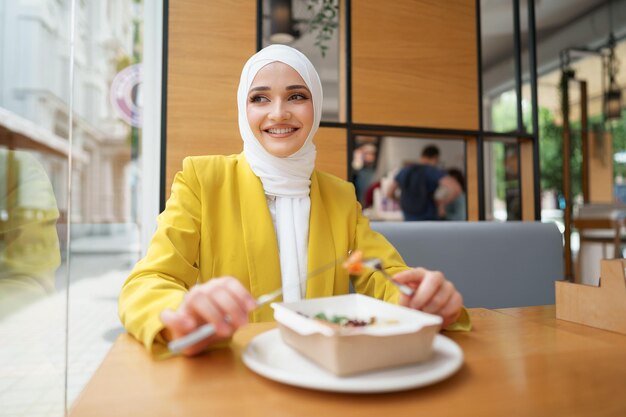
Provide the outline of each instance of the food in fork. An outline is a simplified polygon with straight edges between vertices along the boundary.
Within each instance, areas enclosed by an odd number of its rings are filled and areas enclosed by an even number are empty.
[[[354,250],[350,255],[343,264],[343,267],[352,275],[356,275],[362,273],[364,268],[363,263],[363,253],[359,250]]]

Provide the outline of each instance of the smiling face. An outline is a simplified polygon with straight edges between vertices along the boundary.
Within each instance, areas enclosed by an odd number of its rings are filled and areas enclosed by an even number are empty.
[[[254,135],[267,152],[277,157],[286,158],[298,151],[304,144],[312,128],[314,117],[312,95],[301,76],[289,65],[279,62],[274,62],[263,67],[256,75],[248,92],[246,110],[248,123]]]

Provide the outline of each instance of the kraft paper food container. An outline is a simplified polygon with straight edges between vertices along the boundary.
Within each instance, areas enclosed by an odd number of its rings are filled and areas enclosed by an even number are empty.
[[[384,302],[364,295],[352,294],[347,295],[313,299],[292,303],[273,303],[274,316],[278,324],[283,341],[303,355],[335,375],[342,376],[410,364],[427,360],[431,357],[433,340],[442,325],[441,317]],[[372,317],[376,317],[376,324],[360,327],[342,327],[310,318],[321,312],[328,316],[337,315],[368,321]]]

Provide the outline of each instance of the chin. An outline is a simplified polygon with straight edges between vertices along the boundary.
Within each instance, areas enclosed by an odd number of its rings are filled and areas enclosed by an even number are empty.
[[[290,156],[294,154],[297,151],[292,151],[286,152],[288,151],[283,152],[279,151],[277,152],[269,150],[268,151],[269,153],[276,157],[281,158],[285,158]]]
[[[298,151],[299,148],[290,147],[274,146],[264,146],[264,148],[267,152],[276,157],[281,158],[285,158],[290,156],[294,154]]]

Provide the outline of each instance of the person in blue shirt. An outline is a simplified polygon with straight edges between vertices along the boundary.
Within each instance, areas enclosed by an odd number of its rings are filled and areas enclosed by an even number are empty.
[[[440,220],[445,213],[445,207],[459,196],[462,191],[458,182],[444,171],[438,168],[440,153],[439,149],[432,144],[424,148],[418,163],[407,166],[400,170],[388,190],[387,197],[396,198],[396,190],[400,190],[400,204],[405,221]]]

